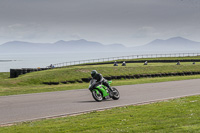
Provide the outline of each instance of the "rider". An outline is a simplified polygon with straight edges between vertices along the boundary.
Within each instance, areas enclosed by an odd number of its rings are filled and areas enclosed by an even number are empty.
[[[91,73],[92,78],[96,80],[98,80],[96,81],[101,83],[108,88],[111,93],[112,96],[113,94],[113,92],[111,88],[106,79],[104,79],[102,75],[95,70],[94,69]]]

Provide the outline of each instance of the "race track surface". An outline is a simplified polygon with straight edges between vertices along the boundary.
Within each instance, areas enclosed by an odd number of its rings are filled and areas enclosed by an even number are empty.
[[[0,125],[12,123],[38,119],[42,118],[53,117],[90,111],[104,109],[108,108],[121,106],[128,105],[140,104],[155,101],[168,99],[186,96],[193,95],[200,95],[200,79],[193,79],[195,80],[174,81],[170,82],[154,83],[131,85],[119,86],[115,87],[119,90],[121,96],[119,100],[109,100],[101,102],[95,102],[89,90],[87,89],[72,90],[64,91],[51,92],[30,94],[17,95],[7,96],[0,96]]]

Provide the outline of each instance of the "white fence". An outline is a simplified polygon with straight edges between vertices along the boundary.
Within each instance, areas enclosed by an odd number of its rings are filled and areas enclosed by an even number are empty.
[[[101,58],[97,59],[83,60],[76,61],[66,62],[61,63],[53,64],[54,67],[63,67],[72,65],[76,65],[88,63],[103,62],[109,61],[113,61],[123,59],[121,60],[126,59],[133,59],[146,58],[150,58],[165,57],[181,57],[196,56],[200,56],[200,53],[173,53],[171,54],[151,54],[135,55],[123,56],[115,57]]]

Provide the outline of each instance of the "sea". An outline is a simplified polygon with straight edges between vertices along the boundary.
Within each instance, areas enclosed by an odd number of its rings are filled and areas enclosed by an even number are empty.
[[[132,52],[92,52],[88,53],[80,52],[69,53],[71,52],[65,53],[61,53],[57,52],[51,53],[0,53],[0,72],[10,72],[10,69],[25,68],[36,68],[41,67],[39,68],[44,68],[52,64],[67,62],[78,61],[83,60],[87,60],[103,58],[117,57],[135,55],[140,55],[155,54],[159,54],[184,53],[196,53],[199,51],[134,51]]]

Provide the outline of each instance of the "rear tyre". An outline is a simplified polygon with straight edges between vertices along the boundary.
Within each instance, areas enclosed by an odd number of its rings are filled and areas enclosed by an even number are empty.
[[[99,102],[101,102],[103,99],[103,97],[100,91],[99,90],[95,91],[97,90],[92,90],[92,95],[95,100]],[[98,93],[97,94],[97,92],[98,92]]]
[[[114,100],[118,100],[120,97],[120,96],[119,92],[116,88],[112,87],[113,95],[112,99]]]

